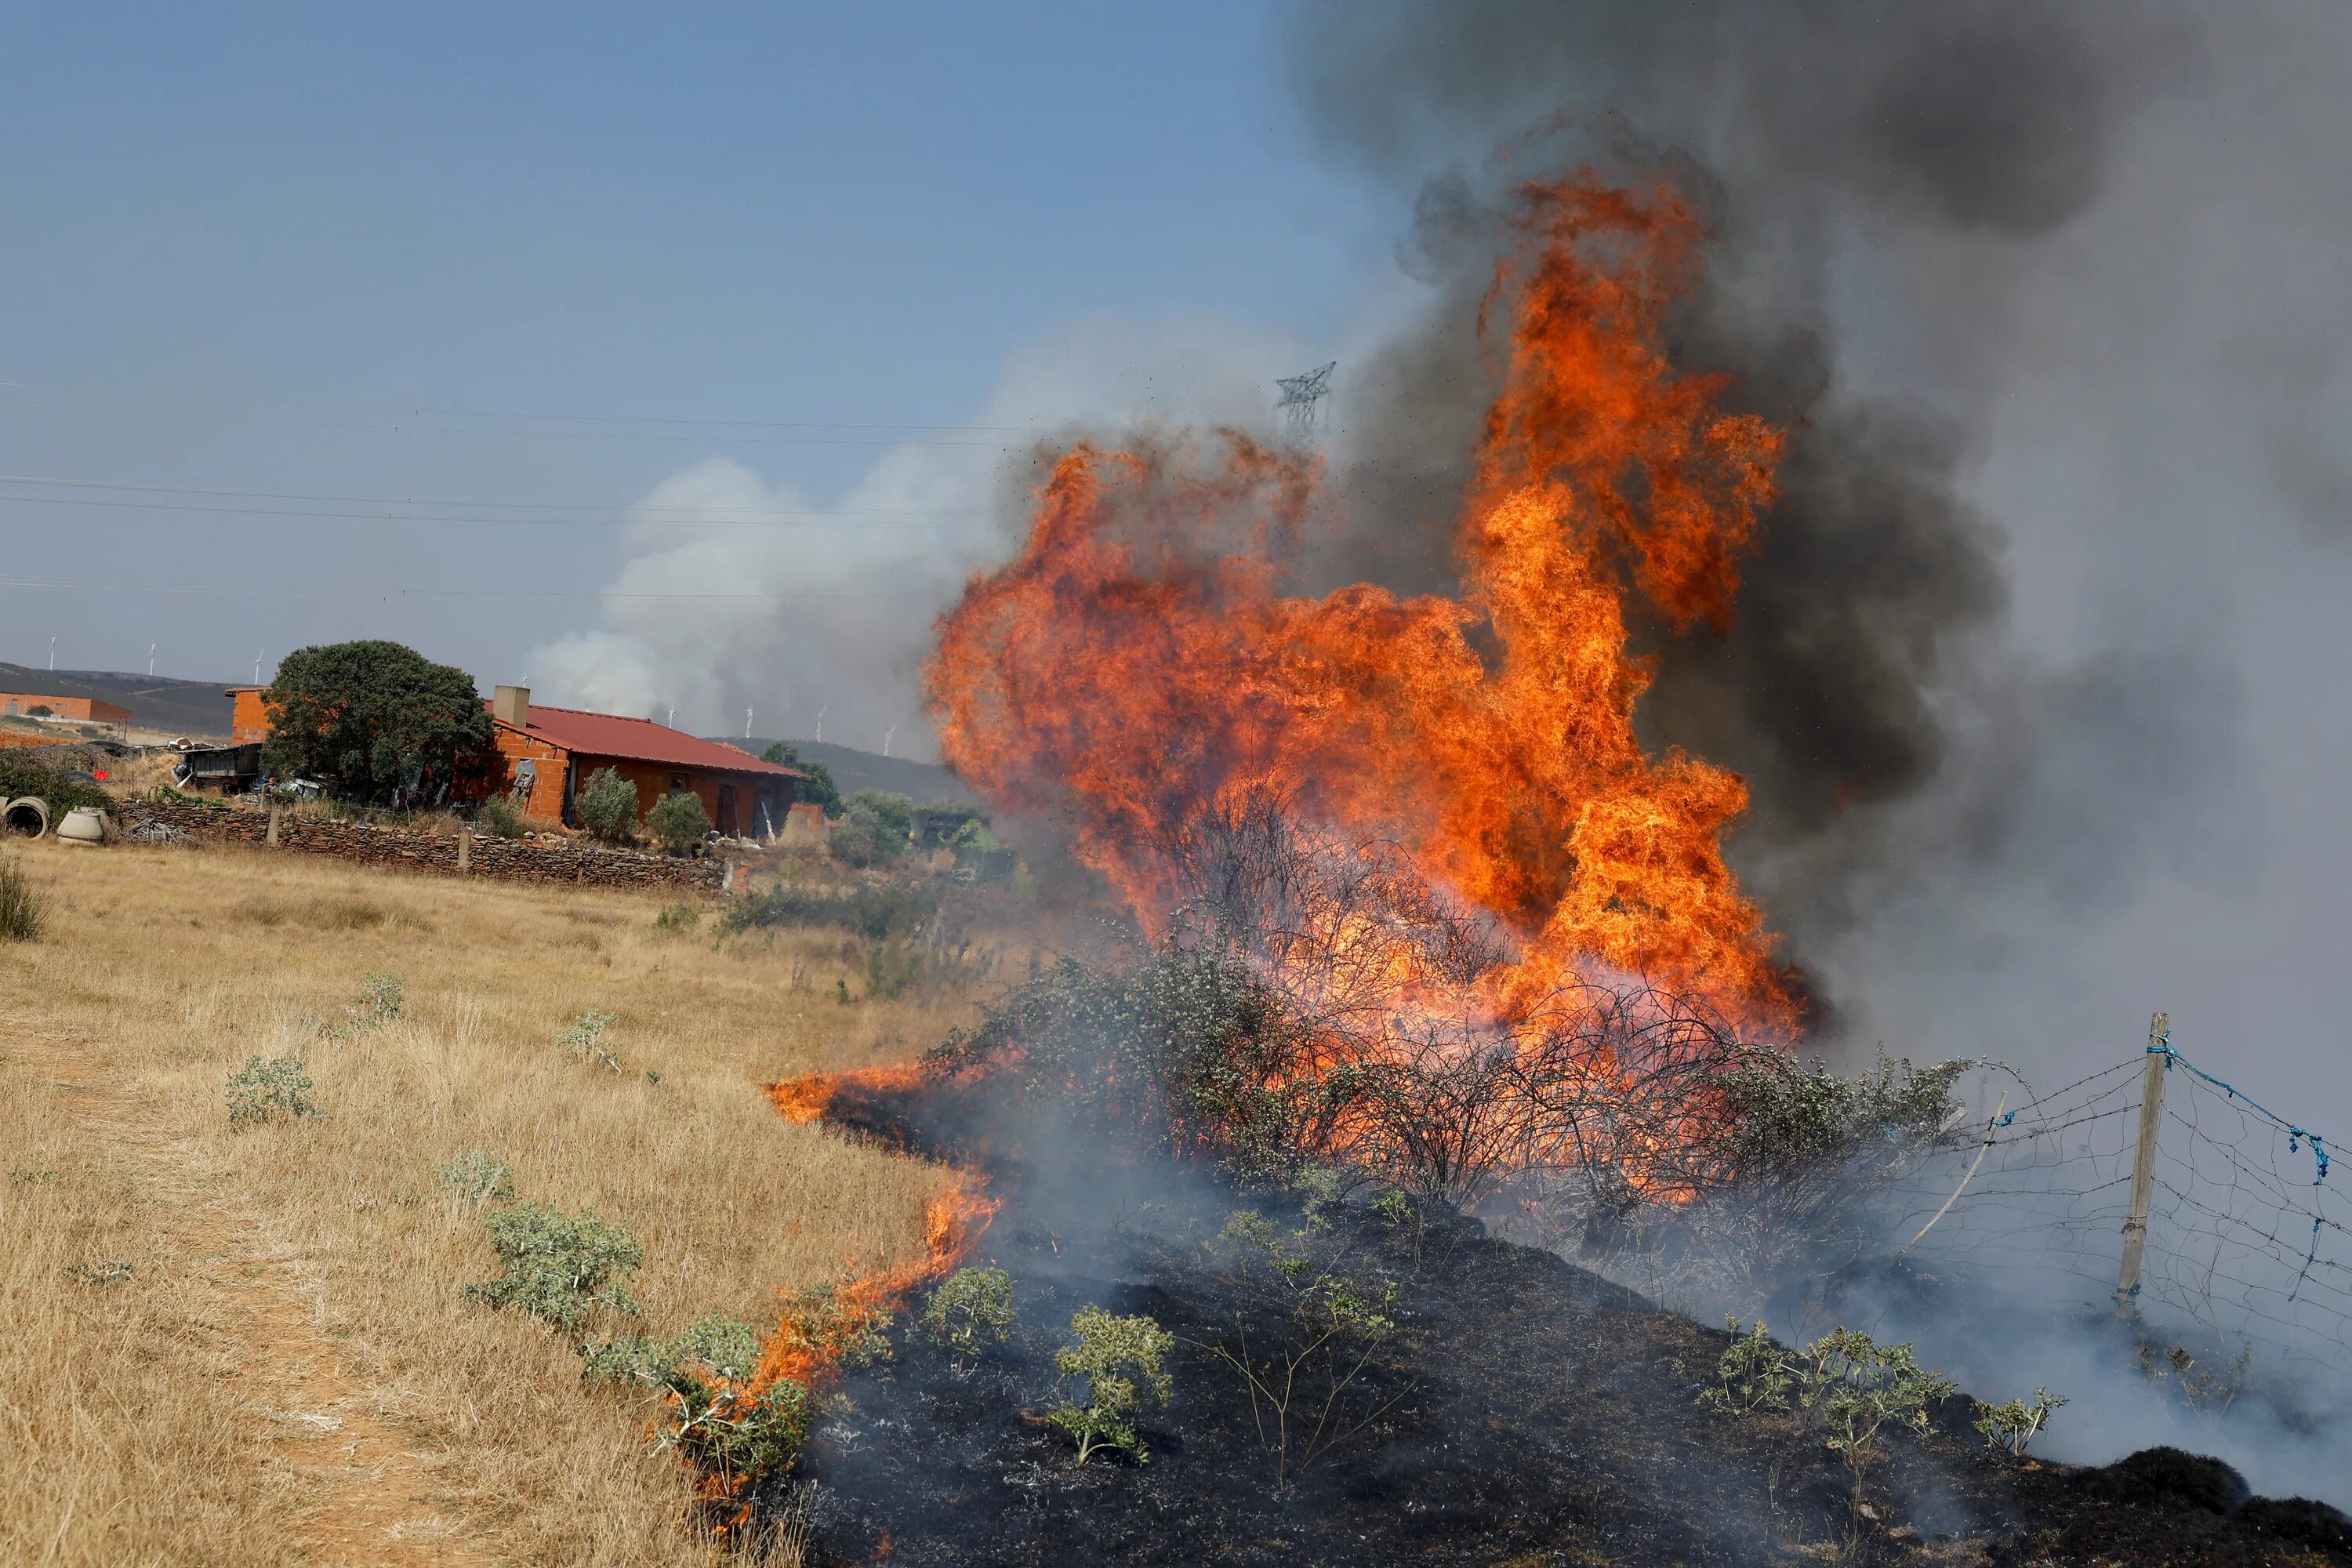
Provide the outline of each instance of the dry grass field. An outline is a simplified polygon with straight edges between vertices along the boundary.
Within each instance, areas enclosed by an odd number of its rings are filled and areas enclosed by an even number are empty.
[[[477,1211],[436,1186],[435,1166],[477,1148],[511,1163],[518,1196],[590,1207],[635,1229],[647,1258],[634,1284],[656,1335],[719,1310],[771,1324],[779,1295],[909,1251],[937,1173],[776,1118],[759,1086],[782,1075],[908,1058],[963,1015],[969,996],[841,1003],[835,981],[860,989],[838,932],[713,941],[711,920],[684,936],[657,930],[658,897],[398,876],[263,851],[63,847],[51,841],[6,847],[50,907],[40,940],[0,944],[0,1563],[32,1565],[363,1563],[682,1564],[712,1558],[680,1528],[686,1476],[646,1442],[647,1406],[583,1382],[571,1344],[538,1321],[469,1302],[459,1289],[496,1272]],[[250,1057],[302,1056],[322,1117],[232,1128],[224,1081]],[[568,1058],[555,1037],[588,1011],[618,1016],[603,1037],[620,1067]],[[364,988],[370,973],[403,982],[397,1016],[377,1017]]]

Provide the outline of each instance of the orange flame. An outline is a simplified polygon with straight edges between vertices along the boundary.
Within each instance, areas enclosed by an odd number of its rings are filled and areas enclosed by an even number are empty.
[[[1154,850],[1187,816],[1269,787],[1330,828],[1398,844],[1420,874],[1503,919],[1518,941],[1517,958],[1481,984],[1498,1014],[1524,1010],[1581,977],[1637,973],[1753,1022],[1787,1023],[1792,1007],[1759,915],[1724,860],[1720,841],[1748,804],[1738,777],[1679,752],[1645,755],[1633,722],[1649,672],[1628,650],[1627,605],[1640,599],[1678,632],[1705,636],[1728,626],[1742,554],[1773,494],[1783,435],[1758,418],[1719,411],[1723,377],[1678,374],[1664,351],[1664,316],[1695,275],[1702,233],[1680,195],[1563,183],[1522,191],[1517,253],[1499,267],[1481,321],[1508,314],[1507,350],[1457,531],[1462,595],[1406,599],[1361,583],[1316,599],[1281,592],[1318,508],[1327,506],[1318,463],[1223,432],[1213,450],[1181,440],[1112,451],[1082,442],[1053,464],[1022,551],[942,616],[925,679],[948,761],[997,806],[1070,817],[1080,858],[1102,872],[1154,930],[1171,914],[1165,866]]]

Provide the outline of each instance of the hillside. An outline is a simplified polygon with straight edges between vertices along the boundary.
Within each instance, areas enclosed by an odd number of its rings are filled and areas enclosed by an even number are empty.
[[[230,727],[231,701],[226,694],[226,682],[211,682],[103,671],[37,669],[0,661],[0,689],[96,698],[130,710],[137,727],[201,736],[226,737]]]
[[[824,763],[843,794],[871,788],[904,794],[919,805],[940,801],[971,801],[972,793],[945,766],[893,757],[832,743],[794,738],[790,741],[804,761]],[[723,743],[739,746],[757,754],[774,742],[769,738],[748,739],[712,737]]]

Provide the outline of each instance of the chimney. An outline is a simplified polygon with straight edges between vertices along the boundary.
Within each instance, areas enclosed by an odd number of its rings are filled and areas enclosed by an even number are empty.
[[[497,720],[520,729],[528,727],[530,716],[530,690],[528,687],[500,685],[495,688],[492,710]]]

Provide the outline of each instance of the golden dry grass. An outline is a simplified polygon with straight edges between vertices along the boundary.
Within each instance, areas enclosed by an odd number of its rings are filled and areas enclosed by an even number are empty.
[[[433,1167],[470,1148],[510,1161],[520,1197],[593,1208],[635,1228],[647,1254],[635,1285],[654,1334],[721,1310],[770,1324],[780,1292],[889,1260],[909,1247],[940,1173],[779,1120],[759,1089],[775,1077],[911,1056],[970,1005],[955,998],[838,1005],[846,953],[837,934],[728,942],[656,931],[662,897],[405,877],[265,851],[64,847],[47,843],[9,847],[51,905],[45,937],[0,948],[0,1561],[12,1564],[421,1563],[633,1565],[708,1562],[679,1527],[685,1478],[645,1442],[646,1407],[582,1383],[572,1347],[541,1323],[464,1300],[458,1288],[496,1272],[476,1213],[436,1190]],[[324,1118],[234,1130],[226,1120],[224,1079],[251,1054],[304,1058]],[[619,1016],[605,1037],[625,1070],[567,1059],[553,1037],[591,1009]],[[368,1018],[362,977],[378,972],[405,982],[400,1017]],[[80,1264],[131,1263],[130,1279],[108,1285],[67,1278]]]

